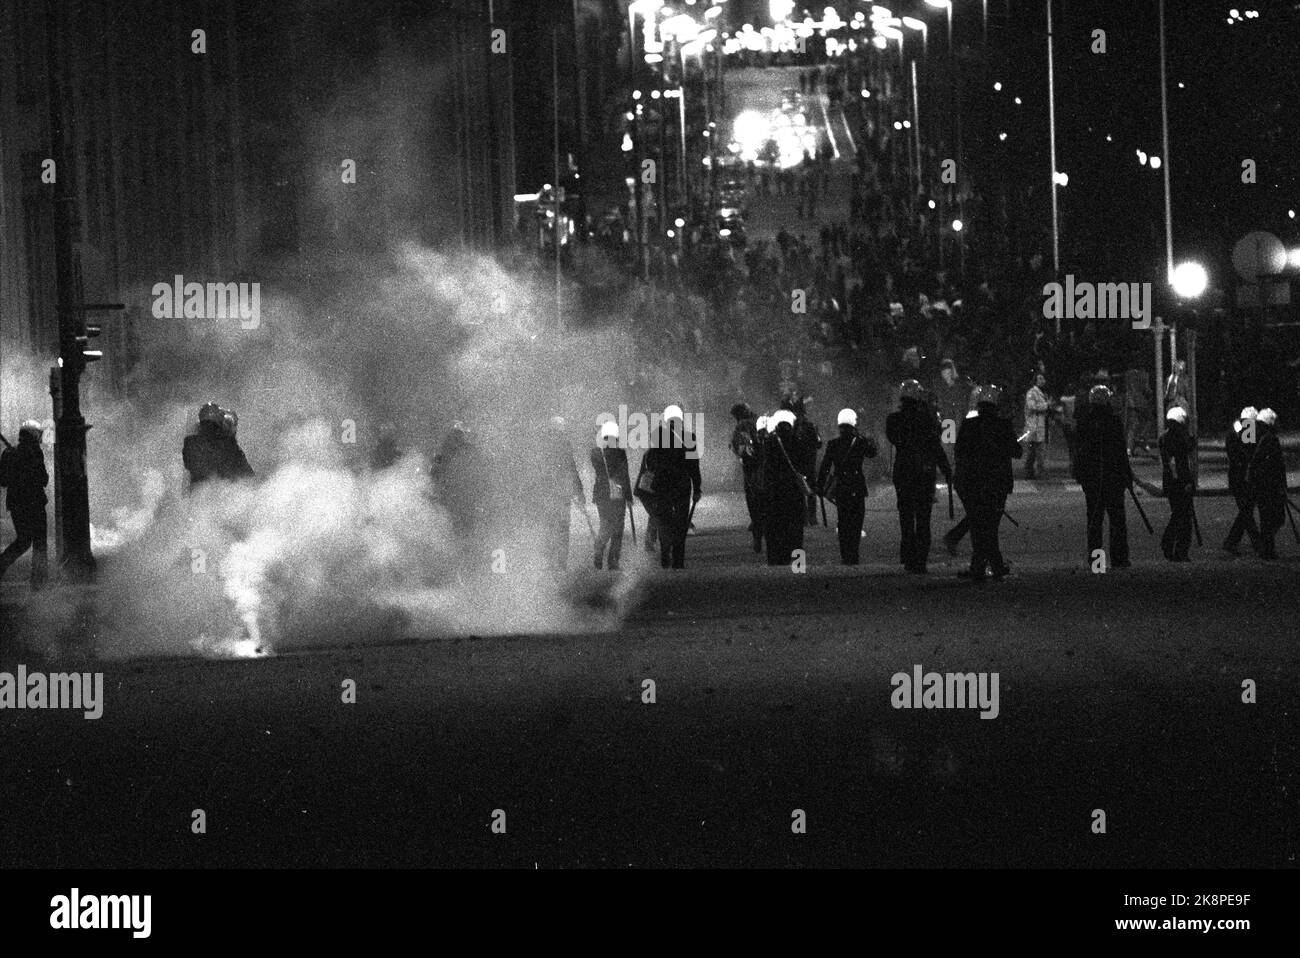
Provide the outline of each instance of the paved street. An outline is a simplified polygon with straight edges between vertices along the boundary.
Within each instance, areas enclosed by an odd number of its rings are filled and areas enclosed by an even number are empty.
[[[1020,485],[1008,508],[1021,526],[1002,529],[1016,577],[978,591],[953,575],[961,564],[938,549],[927,579],[900,574],[891,495],[877,486],[870,497],[862,568],[835,565],[833,529],[811,530],[807,573],[765,567],[749,550],[737,496],[710,496],[700,506],[685,573],[642,569],[621,629],[602,634],[423,639],[245,661],[156,660],[93,664],[105,672],[105,716],[6,710],[0,720],[8,745],[0,755],[0,800],[13,827],[0,832],[0,863],[7,865],[603,865],[1185,866],[1295,865],[1298,844],[1296,678],[1300,671],[1293,587],[1300,550],[1287,538],[1275,565],[1196,549],[1191,565],[1169,566],[1133,516],[1134,569],[1095,576],[1084,569],[1081,497],[1058,484]],[[999,714],[985,721],[974,710],[891,709],[891,675],[923,670],[999,673]],[[1229,519],[1229,499],[1197,501],[1207,545],[1219,542]],[[579,589],[603,589],[610,574],[574,573]],[[6,642],[0,664],[41,665]],[[35,614],[14,606],[23,585],[5,585],[7,615]],[[340,682],[357,681],[357,705],[340,703]],[[1243,679],[1258,683],[1258,705],[1241,704]],[[792,810],[807,812],[808,834],[791,834]],[[507,834],[488,830],[494,808],[506,810]],[[1160,531],[1167,509],[1149,496],[1145,505]],[[207,812],[207,835],[189,831],[195,808]],[[642,704],[643,680],[656,682],[656,704]],[[1106,811],[1106,834],[1090,831],[1097,808]],[[943,504],[935,509],[936,533],[947,526]],[[47,666],[70,669],[76,656]]]

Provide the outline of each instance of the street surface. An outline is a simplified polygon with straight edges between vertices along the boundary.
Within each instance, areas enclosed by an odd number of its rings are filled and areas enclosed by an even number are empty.
[[[643,576],[620,629],[602,634],[420,639],[238,661],[186,659],[98,662],[76,653],[43,664],[5,640],[0,666],[105,671],[105,715],[26,710],[1,712],[0,799],[11,827],[0,831],[0,864],[7,866],[908,866],[1296,866],[1298,814],[1296,546],[1284,529],[1277,564],[1216,552],[1231,516],[1227,497],[1197,500],[1206,545],[1189,565],[1168,565],[1130,510],[1134,568],[1100,575],[1085,569],[1082,496],[1060,483],[1020,484],[1007,507],[1021,527],[1002,526],[1014,578],[979,590],[954,576],[969,554],[951,560],[938,543],[928,578],[901,574],[891,490],[873,487],[860,568],[835,565],[834,529],[810,530],[807,573],[767,567],[749,549],[739,497],[720,493],[701,501],[684,573],[652,569],[638,546],[624,575]],[[924,670],[999,673],[999,715],[986,721],[974,710],[894,710],[890,676]],[[24,615],[25,589],[17,569],[0,594],[5,615]],[[571,572],[581,588],[600,589],[614,573]],[[1143,496],[1158,534],[1168,513],[1163,502]],[[944,490],[934,511],[936,538],[947,526]],[[808,834],[791,833],[792,810],[807,812]],[[357,704],[341,704],[343,680],[356,680]],[[1242,680],[1257,683],[1258,704],[1242,704]],[[207,834],[191,833],[191,812],[205,810]],[[506,811],[506,835],[491,833],[493,809]],[[642,680],[655,680],[656,704],[642,704]],[[1106,811],[1106,834],[1092,833],[1094,808]],[[575,530],[574,566],[585,556],[586,539]]]

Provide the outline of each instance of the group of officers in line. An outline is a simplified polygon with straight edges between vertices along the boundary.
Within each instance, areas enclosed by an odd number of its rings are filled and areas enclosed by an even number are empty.
[[[899,385],[899,407],[885,419],[885,436],[894,449],[892,475],[900,527],[899,561],[909,574],[926,574],[931,542],[931,519],[939,473],[961,500],[966,516],[944,538],[951,555],[968,530],[973,544],[969,569],[958,574],[977,583],[1002,580],[1011,570],[1000,549],[999,529],[1013,485],[1012,461],[1021,458],[1024,439],[999,412],[1003,391],[996,385],[978,386],[957,432],[952,464],[944,450],[944,426],[921,383],[910,378]],[[803,548],[805,526],[816,521],[817,503],[824,498],[835,504],[841,563],[858,565],[868,489],[863,464],[880,452],[873,438],[860,432],[858,412],[845,408],[837,416],[837,435],[827,443],[819,465],[815,456],[821,442],[803,401],[789,397],[775,413],[759,416],[743,402],[733,407],[732,451],[741,461],[753,546],[772,565],[790,564]],[[595,477],[590,494],[600,525],[590,527],[594,568],[619,569],[626,522],[636,523],[632,503],[639,499],[646,513],[645,548],[658,552],[663,568],[682,569],[695,506],[703,495],[698,446],[678,405],[666,407],[634,480],[617,422],[604,422],[587,457]],[[1130,566],[1125,496],[1134,486],[1122,421],[1113,409],[1110,387],[1095,385],[1078,415],[1074,473],[1086,499],[1088,555],[1095,560],[1109,524],[1109,569]],[[1286,469],[1272,409],[1244,408],[1227,438],[1228,484],[1238,512],[1222,548],[1236,556],[1244,536],[1263,559],[1276,559],[1275,537],[1287,518]],[[450,515],[454,532],[463,542],[489,537],[494,469],[469,428],[456,422],[432,462],[433,493]],[[19,445],[0,456],[0,476],[18,538],[0,556],[0,576],[27,548],[34,550],[33,584],[46,578],[45,471],[39,422],[23,423]],[[548,566],[567,567],[573,506],[586,515],[582,482],[562,418],[554,417],[534,471]],[[1160,543],[1166,560],[1187,562],[1195,522],[1192,456],[1196,439],[1188,433],[1186,409],[1173,406],[1159,441],[1163,490],[1171,513]],[[198,430],[183,441],[183,462],[193,488],[214,479],[239,480],[254,474],[237,440],[238,416],[210,401],[200,408]]]

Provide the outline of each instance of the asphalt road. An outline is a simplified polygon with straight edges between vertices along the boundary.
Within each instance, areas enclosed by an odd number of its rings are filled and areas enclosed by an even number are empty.
[[[426,639],[240,661],[158,660],[93,664],[105,672],[106,710],[98,722],[64,712],[0,711],[1,866],[1067,866],[1291,866],[1297,856],[1297,547],[1288,539],[1274,565],[1196,549],[1191,565],[1168,566],[1133,517],[1134,569],[1091,575],[1083,563],[1081,500],[1062,486],[1022,487],[1009,506],[1021,529],[1003,527],[1015,578],[978,590],[953,575],[962,562],[940,553],[926,579],[901,574],[891,498],[877,489],[870,500],[863,566],[851,570],[834,563],[833,529],[812,530],[807,573],[768,568],[749,552],[735,497],[709,497],[702,505],[685,572],[646,571],[619,630],[600,634]],[[986,721],[970,709],[893,709],[891,675],[923,670],[999,673],[999,715]],[[1207,544],[1220,541],[1229,518],[1227,499],[1198,501]],[[8,642],[0,644],[0,666],[42,667]],[[600,590],[611,574],[575,573],[578,590]],[[1244,679],[1257,683],[1258,704],[1241,703]],[[357,704],[340,701],[345,678],[357,682]],[[191,832],[193,809],[206,812],[206,835]],[[791,831],[795,809],[806,812],[807,834]],[[495,809],[505,811],[505,834],[489,829]],[[1147,500],[1158,533],[1167,509]],[[655,704],[641,701],[645,679],[655,681]],[[1094,833],[1094,809],[1105,810],[1106,832]]]

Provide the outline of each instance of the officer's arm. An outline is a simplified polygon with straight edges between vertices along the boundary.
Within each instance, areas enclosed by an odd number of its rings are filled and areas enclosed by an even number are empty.
[[[700,467],[698,457],[688,457],[686,461],[688,465],[688,472],[691,479],[693,490],[693,494],[697,497],[702,496],[702,480]]]
[[[819,490],[825,487],[825,479],[830,470],[832,459],[829,448],[828,448],[822,459],[820,467],[817,474],[817,487]]]

